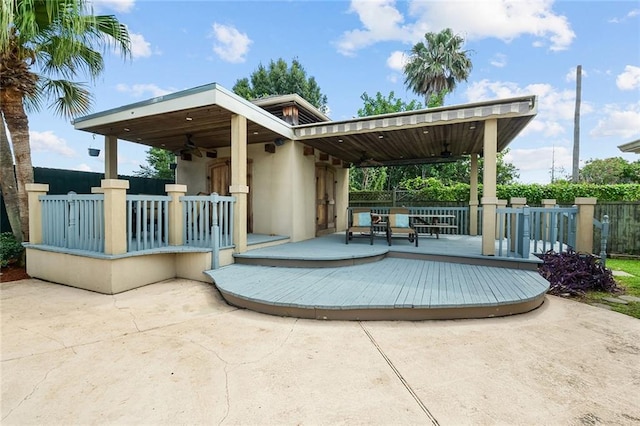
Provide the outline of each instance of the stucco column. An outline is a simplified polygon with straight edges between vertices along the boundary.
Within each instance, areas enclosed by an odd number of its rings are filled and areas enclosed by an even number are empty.
[[[29,242],[32,244],[42,244],[42,208],[39,200],[39,196],[46,195],[49,190],[49,184],[34,184],[26,184],[25,188],[28,194],[29,224]]]
[[[515,239],[516,233],[516,222],[518,219],[518,215],[512,213],[511,222],[511,233],[512,237],[511,244],[511,251],[516,251],[516,237]],[[510,200],[511,208],[522,208],[526,206],[526,198],[512,197]]]
[[[127,252],[126,223],[126,190],[129,189],[129,181],[113,179],[105,179],[101,181],[101,185],[104,195],[104,210],[105,232],[105,254],[122,254]]]
[[[593,220],[597,199],[588,197],[577,197],[574,204],[578,207],[578,214],[576,232],[576,245],[575,250],[578,252],[583,252],[592,253],[593,249]]]
[[[165,184],[165,190],[171,198],[168,205],[169,225],[169,245],[175,246],[184,244],[184,223],[182,203],[180,202],[180,198],[186,194],[187,189],[187,185],[171,184]]]
[[[105,179],[118,179],[118,174],[117,159],[118,155],[117,150],[117,137],[113,136],[105,136]]]
[[[496,196],[497,192],[496,184],[497,176],[497,119],[492,119],[485,122],[483,147],[484,155],[483,184],[483,196],[481,201],[483,209],[482,254],[490,256],[495,255],[495,239],[496,207],[498,200]]]
[[[233,218],[234,222],[233,233],[234,244],[236,253],[242,253],[246,251],[247,245],[247,203],[249,190],[246,177],[247,173],[247,126],[246,117],[234,114],[231,118],[231,184],[229,188],[229,193],[236,198]]]
[[[476,236],[478,228],[478,155],[474,153],[470,157],[470,188],[469,211],[469,235]]]

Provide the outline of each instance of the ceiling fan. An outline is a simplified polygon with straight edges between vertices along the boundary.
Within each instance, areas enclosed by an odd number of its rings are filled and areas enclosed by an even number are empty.
[[[194,155],[198,157],[203,157],[202,151],[200,150],[192,140],[192,135],[187,133],[186,137],[186,141],[184,147],[177,153],[181,156],[185,154],[190,154]]]
[[[448,158],[452,156],[452,152],[448,150],[449,143],[447,142],[445,142],[443,152],[442,150],[440,154],[441,158]]]
[[[354,164],[358,167],[374,167],[383,166],[383,163],[379,162],[375,160],[370,156],[368,155],[366,151],[363,151],[361,156],[360,159]]]

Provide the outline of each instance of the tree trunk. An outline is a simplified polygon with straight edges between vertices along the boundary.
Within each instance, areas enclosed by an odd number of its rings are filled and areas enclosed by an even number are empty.
[[[24,109],[22,94],[18,91],[11,88],[0,88],[0,107],[11,138],[16,167],[16,176],[18,200],[20,219],[23,237],[23,241],[29,241],[29,228],[28,195],[26,191],[26,184],[34,182],[33,170],[31,156],[29,140],[29,132],[28,119]]]
[[[22,229],[20,221],[20,212],[18,203],[17,184],[14,169],[13,159],[6,131],[4,119],[2,119],[0,130],[0,188],[11,228],[14,235],[18,242],[22,242]]]
[[[578,64],[576,71],[576,98],[574,120],[574,137],[573,152],[572,175],[572,181],[576,184],[579,180],[579,161],[580,117],[581,91],[581,74],[582,67]]]

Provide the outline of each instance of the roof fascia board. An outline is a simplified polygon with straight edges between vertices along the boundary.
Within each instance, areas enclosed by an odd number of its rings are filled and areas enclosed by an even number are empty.
[[[636,153],[640,153],[640,140],[636,140],[625,144],[619,145],[618,147],[621,151],[625,152]]]
[[[90,127],[108,124],[138,118],[191,108],[211,105],[215,99],[216,83],[198,87],[157,97],[144,101],[126,105],[75,119],[72,123],[75,129],[81,130]]]
[[[535,96],[516,98],[451,107],[427,109],[422,110],[365,117],[345,121],[313,124],[294,127],[297,140],[311,139],[327,135],[339,136],[356,132],[361,133],[380,131],[388,131],[400,128],[412,128],[443,124],[452,124],[464,122],[482,121],[497,118],[525,117],[529,115],[532,119],[537,113],[537,104]]]
[[[294,139],[294,133],[292,127],[287,123],[261,108],[231,92],[221,87],[217,87],[215,99],[215,103],[233,113],[244,116],[249,120],[262,126],[289,139]]]

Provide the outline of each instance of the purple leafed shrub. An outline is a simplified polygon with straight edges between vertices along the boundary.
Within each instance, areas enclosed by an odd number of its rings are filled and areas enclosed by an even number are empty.
[[[550,288],[548,292],[555,295],[583,295],[588,291],[602,291],[612,293],[621,292],[614,279],[611,270],[604,267],[597,257],[590,254],[578,253],[570,249],[566,252],[558,253],[551,251],[547,252],[542,255],[543,264],[539,268],[539,273],[550,282]]]

